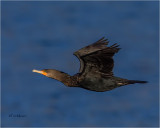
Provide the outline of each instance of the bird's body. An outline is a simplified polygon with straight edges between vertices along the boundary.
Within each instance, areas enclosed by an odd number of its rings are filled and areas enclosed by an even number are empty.
[[[94,91],[108,91],[113,89],[117,87],[118,87],[118,85],[116,81],[115,77],[109,78],[104,79],[106,78],[98,78],[94,77],[92,78],[88,78],[84,79],[81,83],[80,81],[80,86],[83,88]]]
[[[113,58],[114,54],[118,52],[120,48],[117,47],[120,45],[115,44],[109,47],[105,47],[109,42],[103,38],[101,38],[101,39],[91,45],[85,47],[75,52],[74,54],[80,61],[80,68],[79,73],[78,73],[73,76],[71,76],[66,73],[57,70],[51,69],[45,69],[40,71],[36,70],[32,71],[35,72],[40,73],[46,76],[57,80],[62,82],[64,84],[69,87],[79,87],[90,90],[99,92],[108,91],[121,86],[130,84],[139,83],[146,83],[146,81],[130,80],[125,79],[117,77],[114,76],[112,71],[114,64]]]

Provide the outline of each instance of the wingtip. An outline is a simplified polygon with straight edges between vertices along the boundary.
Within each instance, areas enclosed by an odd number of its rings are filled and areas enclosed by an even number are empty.
[[[95,45],[107,45],[109,43],[108,39],[105,39],[105,37],[100,38],[97,42],[96,40]]]
[[[95,42],[98,43],[105,39],[105,37],[100,38],[98,41]]]

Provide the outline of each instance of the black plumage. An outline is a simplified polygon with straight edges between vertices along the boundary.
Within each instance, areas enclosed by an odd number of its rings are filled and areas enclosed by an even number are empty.
[[[109,42],[108,41],[108,40],[103,37],[104,38],[102,38],[96,42],[77,51],[73,54],[80,60],[80,68],[79,73],[78,73],[73,76],[71,76],[66,73],[57,70],[51,69],[45,69],[40,71],[36,70],[32,71],[35,72],[40,73],[46,76],[60,81],[66,85],[66,86],[73,87],[79,87],[94,91],[102,92],[103,91],[108,91],[121,86],[130,84],[139,83],[146,83],[146,81],[132,80],[122,79],[124,78],[115,77],[113,73],[114,62],[113,58],[114,54],[118,52],[120,50],[119,45],[115,44],[114,44],[109,47],[107,46]]]

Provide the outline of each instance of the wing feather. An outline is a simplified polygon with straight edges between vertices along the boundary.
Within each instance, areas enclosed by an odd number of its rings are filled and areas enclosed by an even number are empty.
[[[118,52],[120,48],[119,49],[119,45],[115,44],[114,44],[109,47],[105,46],[109,44],[108,40],[103,37],[104,38],[102,38],[96,42],[79,50],[74,53],[75,57],[76,55],[80,61],[80,68],[79,73],[83,73],[81,74],[85,75],[89,73],[94,73],[102,75],[106,77],[113,76],[113,74],[112,70],[114,66],[114,62],[113,58],[114,54]]]

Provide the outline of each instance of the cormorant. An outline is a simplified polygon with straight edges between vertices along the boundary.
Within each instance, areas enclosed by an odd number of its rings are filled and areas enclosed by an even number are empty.
[[[66,73],[53,69],[44,69],[39,71],[37,70],[33,70],[33,72],[36,72],[44,75],[47,77],[55,79],[61,82],[65,85],[69,87],[79,87],[90,90],[99,92],[108,91],[118,87],[130,84],[139,83],[147,83],[147,81],[131,80],[126,79],[114,76],[112,70],[114,66],[113,56],[116,53],[120,50],[119,45],[117,45],[117,43],[112,45],[112,46],[107,47],[106,45],[108,45],[109,41],[103,37],[104,38],[102,38],[96,42],[77,51],[73,53],[79,59],[80,63],[80,68],[79,73],[75,74],[76,75],[71,76]]]

